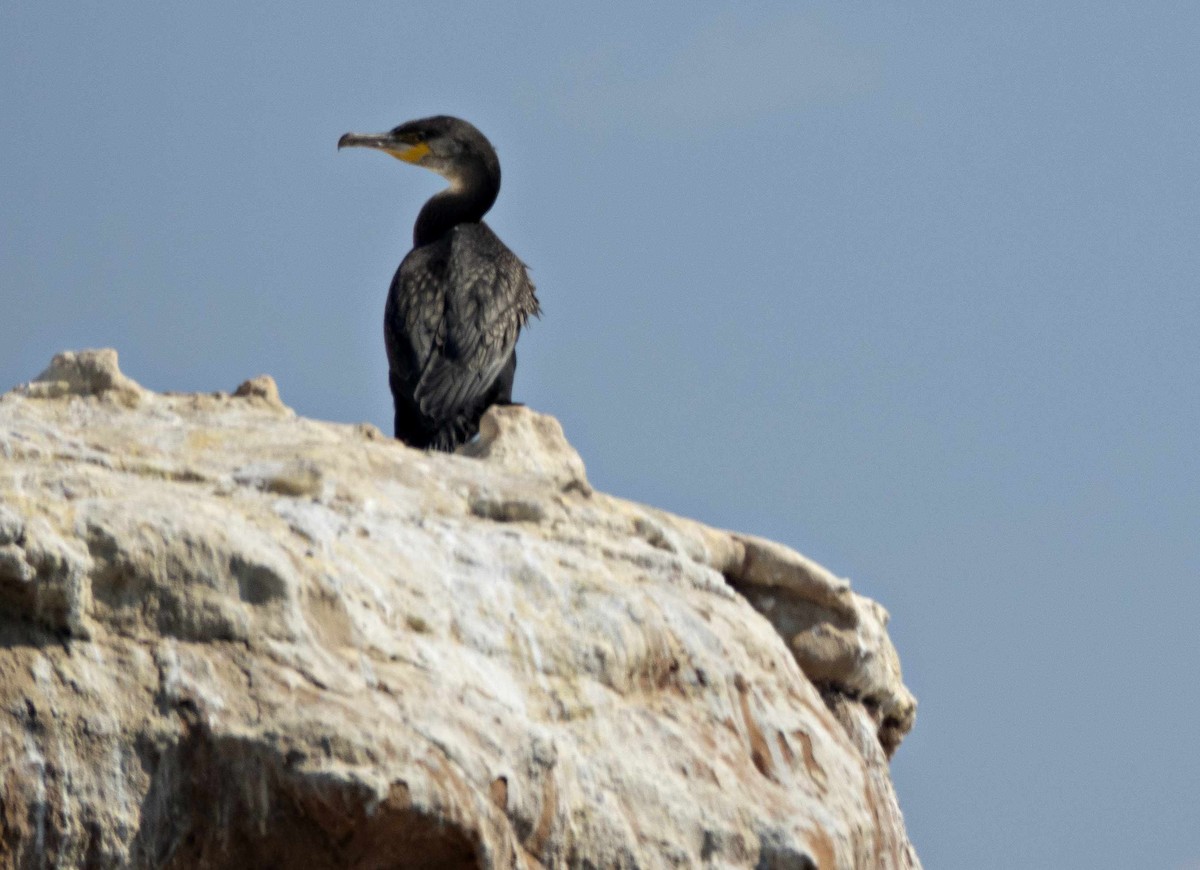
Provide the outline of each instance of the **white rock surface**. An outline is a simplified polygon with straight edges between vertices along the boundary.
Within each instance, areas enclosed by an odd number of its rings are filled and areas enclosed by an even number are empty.
[[[816,564],[779,544],[719,530],[593,491],[557,421],[522,408],[492,409],[469,456],[424,454],[385,438],[375,427],[335,425],[295,417],[265,375],[227,395],[153,394],[122,375],[112,350],[60,354],[38,379],[0,398],[0,867],[624,867],[917,868],[887,772],[887,759],[913,723],[915,703],[903,684],[883,609]]]

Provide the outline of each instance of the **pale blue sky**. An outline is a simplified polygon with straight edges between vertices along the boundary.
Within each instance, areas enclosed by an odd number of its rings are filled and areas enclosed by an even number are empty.
[[[722,526],[769,535],[815,557],[885,604],[920,714],[892,769],[913,838],[928,868],[1182,868],[1200,865],[1200,758],[1194,748],[1200,709],[1200,298],[1200,6],[1179,3],[827,4],[472,4],[4,3],[0,19],[0,384],[27,381],[61,348],[117,346],[127,374],[156,390],[227,390],[260,371],[276,376],[284,399],[305,416],[390,424],[380,320],[387,285],[436,177],[369,152],[335,152],[337,136],[443,111],[469,118],[496,143],[506,175],[491,225],[532,268],[546,314],[522,338],[515,398],[560,418],[598,487]]]

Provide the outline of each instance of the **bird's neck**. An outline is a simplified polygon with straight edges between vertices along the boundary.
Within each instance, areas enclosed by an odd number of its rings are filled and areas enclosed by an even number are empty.
[[[481,167],[451,179],[451,186],[428,200],[420,211],[414,229],[414,248],[437,241],[459,224],[479,222],[494,203],[499,191],[499,173],[487,171]]]

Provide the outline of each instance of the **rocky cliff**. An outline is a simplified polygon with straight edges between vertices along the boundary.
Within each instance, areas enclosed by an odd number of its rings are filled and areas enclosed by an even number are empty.
[[[39,378],[0,397],[0,867],[620,867],[905,868],[918,866],[890,783],[887,760],[913,723],[915,703],[903,684],[882,608],[821,567],[779,544],[720,530],[596,492],[556,421],[522,408],[492,409],[468,455],[431,455],[405,448],[369,425],[336,425],[296,417],[265,376],[245,383],[233,394],[154,394],[121,374],[113,350],[60,354]]]

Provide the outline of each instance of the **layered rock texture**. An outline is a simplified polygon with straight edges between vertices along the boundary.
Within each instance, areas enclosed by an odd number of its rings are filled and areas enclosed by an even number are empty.
[[[0,866],[213,868],[594,867],[908,868],[918,866],[890,783],[887,760],[913,723],[915,703],[903,684],[882,608],[798,553],[765,540],[719,530],[593,491],[557,421],[522,408],[493,409],[464,455],[432,455],[406,448],[370,426],[335,425],[296,417],[264,376],[231,394],[154,394],[121,374],[113,350],[60,354],[40,377],[0,398]]]

